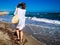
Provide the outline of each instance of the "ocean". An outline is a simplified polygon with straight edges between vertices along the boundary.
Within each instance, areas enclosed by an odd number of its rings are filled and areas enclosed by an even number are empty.
[[[49,12],[51,13],[43,12],[27,12],[26,15],[26,26],[25,31],[34,37],[38,40],[46,44],[47,45],[60,45],[60,13],[56,13],[52,12],[54,13]],[[0,16],[0,21],[5,22],[11,22],[12,18],[14,15],[12,14],[8,14],[10,15]]]

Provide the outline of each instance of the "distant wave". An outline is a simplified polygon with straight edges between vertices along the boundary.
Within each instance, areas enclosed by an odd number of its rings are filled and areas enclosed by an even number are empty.
[[[57,24],[60,25],[60,21],[56,20],[52,20],[44,18],[40,18],[32,17],[25,17],[31,20],[38,21],[39,21],[47,23]]]

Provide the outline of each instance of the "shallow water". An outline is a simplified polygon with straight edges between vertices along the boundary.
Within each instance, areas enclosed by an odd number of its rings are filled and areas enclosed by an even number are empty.
[[[39,26],[33,25],[26,25],[25,30],[26,32],[30,34],[38,40],[45,43],[45,44],[50,45],[60,45],[60,28],[58,29],[47,28]]]

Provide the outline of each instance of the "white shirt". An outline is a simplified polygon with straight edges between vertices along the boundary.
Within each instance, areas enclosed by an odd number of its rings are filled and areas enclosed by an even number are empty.
[[[14,13],[15,16],[17,13],[19,20],[19,22],[16,28],[18,28],[20,30],[24,28],[25,26],[25,16],[26,10],[24,9],[16,8],[15,12]]]

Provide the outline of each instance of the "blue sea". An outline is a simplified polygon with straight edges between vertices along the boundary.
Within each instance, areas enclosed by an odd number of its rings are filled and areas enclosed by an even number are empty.
[[[49,12],[27,12],[26,15],[26,29],[25,27],[26,30],[25,31],[30,34],[38,40],[46,44],[47,45],[60,45],[60,13],[58,13],[54,12],[56,13],[52,12],[47,13]],[[12,13],[4,16],[0,16],[0,21],[5,22],[9,22],[10,23],[12,19],[12,18],[14,15]]]

